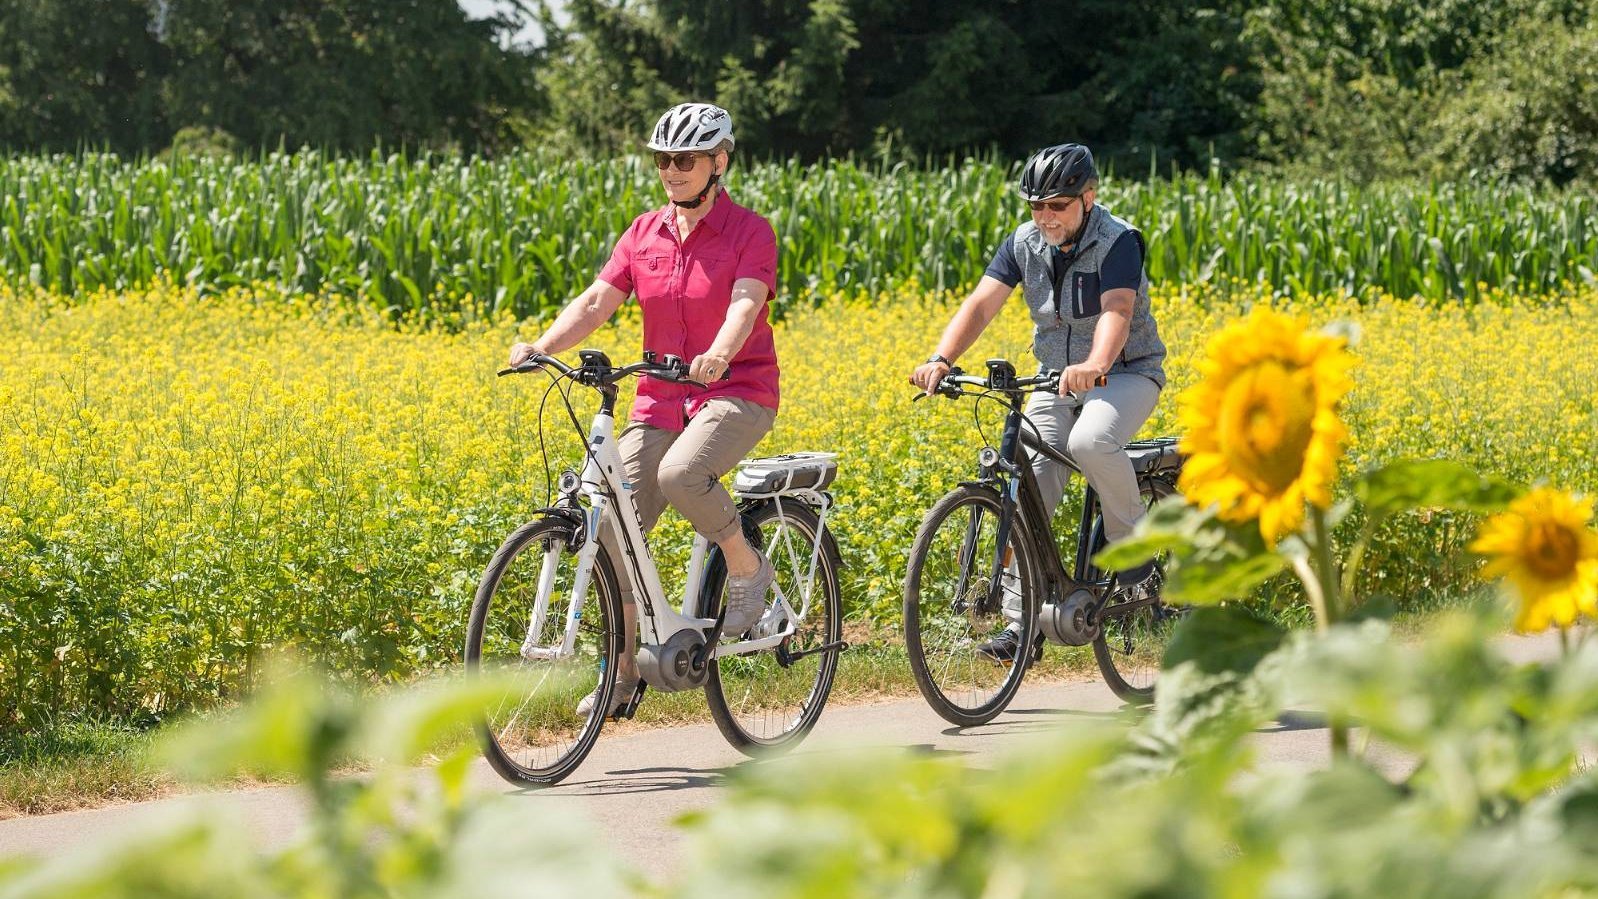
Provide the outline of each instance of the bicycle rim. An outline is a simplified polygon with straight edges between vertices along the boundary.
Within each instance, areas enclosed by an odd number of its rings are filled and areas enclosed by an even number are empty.
[[[824,707],[838,663],[838,648],[822,649],[841,640],[841,607],[838,560],[830,541],[824,539],[816,513],[802,503],[786,500],[764,504],[744,518],[745,535],[771,560],[776,576],[767,607],[774,607],[779,598],[793,611],[804,613],[794,632],[773,650],[716,658],[706,685],[708,706],[718,727],[732,745],[750,755],[793,747],[813,728]],[[706,582],[708,602],[702,607],[718,613],[724,601],[725,566],[718,550],[712,556]],[[779,633],[789,625],[788,619],[769,616],[751,634]]]
[[[984,723],[1003,711],[1013,697],[1031,660],[1031,648],[1036,629],[1035,569],[1030,546],[1017,512],[1010,534],[1009,577],[1001,589],[1018,606],[1023,650],[1012,663],[998,663],[979,653],[979,647],[999,636],[1011,621],[1000,604],[988,599],[995,562],[1000,556],[997,534],[1001,501],[991,490],[963,486],[940,500],[926,515],[913,547],[905,582],[904,624],[909,659],[920,690],[934,710],[951,723],[966,726]]]
[[[571,650],[557,658],[539,658],[540,651],[562,646],[577,565],[573,525],[561,519],[547,518],[528,524],[513,534],[497,552],[479,587],[468,630],[466,653],[468,672],[501,680],[505,686],[499,701],[486,712],[478,727],[487,760],[503,777],[514,782],[545,784],[556,783],[577,767],[598,737],[614,687],[614,662],[619,652],[620,603],[614,575],[602,549],[596,557]],[[541,624],[528,640],[541,590],[547,607]],[[597,688],[598,694],[590,710],[578,711],[579,704]]]

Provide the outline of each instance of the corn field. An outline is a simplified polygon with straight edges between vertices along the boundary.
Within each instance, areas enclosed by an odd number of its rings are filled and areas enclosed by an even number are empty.
[[[635,215],[661,203],[655,172],[639,157],[594,163],[532,151],[494,160],[391,155],[339,160],[308,151],[241,162],[187,157],[149,162],[98,155],[0,158],[0,281],[71,297],[100,288],[131,290],[162,281],[213,293],[248,284],[271,283],[286,293],[320,295],[406,320],[451,323],[548,311],[585,287],[605,260],[616,236]],[[1480,299],[1489,288],[1527,297],[1591,283],[1598,250],[1598,201],[1589,195],[1524,188],[1442,185],[1363,189],[1333,182],[1290,183],[1245,175],[1223,180],[1216,174],[1141,181],[1108,178],[1100,201],[1146,231],[1151,279],[1190,284],[1264,284],[1277,294],[1360,294],[1371,290],[1440,302]],[[978,278],[998,241],[1027,215],[1012,191],[1012,168],[981,160],[935,169],[835,162],[734,165],[729,183],[736,199],[771,218],[781,245],[778,312],[841,291],[878,290],[912,282],[931,289],[961,289]]]

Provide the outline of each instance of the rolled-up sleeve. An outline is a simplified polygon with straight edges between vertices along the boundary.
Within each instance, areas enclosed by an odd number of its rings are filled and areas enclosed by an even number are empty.
[[[599,274],[599,279],[628,294],[632,293],[635,287],[632,268],[636,238],[634,233],[637,228],[629,227],[619,238],[608,261]]]
[[[775,234],[769,223],[760,219],[760,224],[750,229],[750,236],[739,252],[735,279],[752,278],[760,281],[768,287],[768,296],[775,294],[776,281],[777,249]]]

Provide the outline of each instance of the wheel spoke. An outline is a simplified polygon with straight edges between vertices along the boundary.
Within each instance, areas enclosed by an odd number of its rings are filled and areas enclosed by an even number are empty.
[[[825,701],[837,661],[836,651],[807,654],[785,666],[779,663],[775,649],[742,655],[718,657],[708,692],[713,718],[732,744],[747,751],[795,744],[813,725]],[[790,653],[838,641],[841,630],[837,572],[825,552],[817,559],[815,552],[820,535],[818,519],[806,506],[789,501],[759,509],[753,521],[760,531],[760,542],[777,572],[771,602],[788,608],[786,627],[795,628],[784,644]],[[724,594],[714,599],[713,609],[725,602]],[[813,572],[810,560],[818,559]]]
[[[468,664],[476,671],[512,675],[498,704],[484,712],[485,752],[494,768],[510,780],[552,784],[570,772],[591,747],[603,721],[600,711],[578,710],[579,703],[603,681],[606,666],[619,641],[613,629],[620,623],[614,579],[603,556],[596,557],[582,608],[573,626],[573,651],[557,659],[523,659],[522,644],[548,649],[562,647],[567,633],[569,604],[579,559],[570,544],[571,536],[562,523],[547,519],[520,529],[496,555],[474,605],[468,645]],[[548,611],[542,617],[533,613],[540,605]],[[529,623],[538,622],[537,633],[529,633]]]

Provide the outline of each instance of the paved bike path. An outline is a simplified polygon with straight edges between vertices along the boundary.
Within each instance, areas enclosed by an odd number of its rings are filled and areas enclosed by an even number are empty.
[[[501,780],[480,760],[472,771],[475,786],[524,804],[530,821],[580,815],[591,820],[623,859],[649,874],[671,870],[682,844],[672,822],[682,813],[711,806],[718,800],[718,784],[735,766],[756,764],[729,747],[712,724],[605,734],[577,772],[563,785],[540,791],[518,791]],[[864,746],[908,747],[913,751],[963,754],[978,764],[990,763],[1035,735],[1087,721],[1125,721],[1124,707],[1100,680],[1025,685],[1010,709],[986,726],[960,729],[938,718],[919,697],[867,705],[829,707],[799,753],[841,753]],[[305,802],[294,787],[273,787],[237,792],[185,796],[92,810],[0,821],[0,857],[16,854],[58,855],[141,830],[162,818],[183,814],[198,805],[212,805],[244,823],[261,847],[279,846],[289,840],[303,819]],[[1314,715],[1284,715],[1281,722],[1254,735],[1260,765],[1310,769],[1325,765],[1328,755],[1326,730]],[[1551,657],[1559,651],[1556,638],[1505,638],[1503,652],[1516,660]]]

